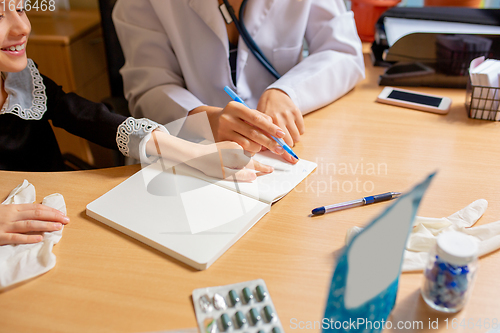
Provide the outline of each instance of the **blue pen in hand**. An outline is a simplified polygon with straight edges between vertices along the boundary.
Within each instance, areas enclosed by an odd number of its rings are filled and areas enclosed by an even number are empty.
[[[289,146],[285,143],[283,139],[274,137],[275,136],[271,136],[271,138],[277,142],[283,149],[296,159],[300,159],[298,157]],[[248,107],[244,101],[231,89],[227,86],[226,87],[225,85],[224,90],[233,100],[242,104]]]

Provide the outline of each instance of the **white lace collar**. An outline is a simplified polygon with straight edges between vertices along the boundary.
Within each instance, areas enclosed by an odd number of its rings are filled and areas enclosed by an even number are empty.
[[[13,114],[25,120],[38,120],[42,118],[47,109],[46,104],[46,95],[42,77],[39,72],[34,63],[31,59],[27,59],[28,63],[26,68],[20,72],[15,73],[5,72],[4,87],[8,96],[0,112],[0,114]]]

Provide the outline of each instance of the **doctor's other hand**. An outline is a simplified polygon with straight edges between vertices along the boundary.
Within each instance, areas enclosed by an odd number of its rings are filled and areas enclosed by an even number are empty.
[[[295,143],[300,141],[300,137],[305,131],[305,127],[303,117],[301,112],[286,93],[278,89],[267,89],[261,96],[258,103],[257,110],[271,117],[274,123],[282,129],[285,133],[284,141],[291,147],[294,147]]]
[[[224,179],[232,179],[233,175],[239,181],[250,182],[256,179],[258,173],[269,173],[273,172],[273,168],[252,159],[251,154],[243,149],[241,146],[234,142],[228,142],[226,141],[208,145],[199,145],[195,150],[195,158],[189,159],[184,163],[199,170],[209,176]]]
[[[60,230],[65,225],[69,223],[69,218],[58,210],[41,204],[12,204],[0,205],[0,245],[15,244],[23,244],[36,243],[43,240],[42,234],[31,234],[34,233],[50,232]]]

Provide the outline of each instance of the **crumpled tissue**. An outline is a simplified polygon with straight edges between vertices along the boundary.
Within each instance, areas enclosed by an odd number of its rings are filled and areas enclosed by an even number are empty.
[[[54,267],[56,263],[56,257],[52,252],[53,246],[58,243],[62,236],[63,227],[61,230],[43,233],[43,241],[32,244],[6,245],[0,246],[0,290],[45,273]],[[13,189],[7,198],[2,204],[15,204],[34,203],[36,199],[35,187],[26,180],[24,182]],[[57,193],[48,196],[43,199],[42,204],[57,209],[66,215],[66,205],[63,196]]]

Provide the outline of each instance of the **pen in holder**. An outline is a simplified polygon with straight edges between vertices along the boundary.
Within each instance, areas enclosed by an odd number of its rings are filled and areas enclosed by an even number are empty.
[[[500,88],[494,87],[472,85],[469,79],[467,86],[465,106],[467,110],[469,118],[496,121],[500,121],[500,113],[499,109],[500,105]]]

